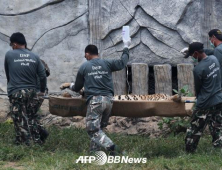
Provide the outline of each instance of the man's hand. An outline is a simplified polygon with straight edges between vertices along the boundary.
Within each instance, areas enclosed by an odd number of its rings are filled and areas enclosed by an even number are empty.
[[[182,102],[182,99],[180,95],[177,94],[173,96],[172,95],[171,100],[173,100],[174,102],[178,102],[178,103]]]
[[[180,51],[180,52],[185,55],[188,51],[188,47],[184,48]]]
[[[37,93],[38,98],[43,98],[45,95],[46,94],[42,92],[38,92],[40,93]]]
[[[184,47],[186,48],[183,48],[180,52],[185,55],[187,54],[189,49],[187,48],[189,47]],[[192,40],[191,43],[195,42],[199,42],[196,40]]]
[[[131,43],[131,38],[127,40],[123,39],[124,47],[125,48],[129,48],[129,47]]]
[[[70,87],[71,83],[63,83],[60,87],[61,90],[63,90]]]
[[[84,96],[84,88],[82,88],[79,92],[80,95]]]

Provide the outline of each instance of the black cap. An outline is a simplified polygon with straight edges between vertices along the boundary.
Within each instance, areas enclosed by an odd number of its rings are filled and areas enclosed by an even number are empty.
[[[85,53],[88,53],[92,55],[98,55],[98,50],[97,46],[91,44],[89,45],[85,48]]]
[[[218,29],[213,29],[208,33],[209,37],[210,37],[214,36],[218,39],[222,41],[222,32]]]
[[[188,51],[187,54],[183,57],[185,58],[189,58],[187,57],[192,56],[195,51],[202,52],[204,47],[203,48],[203,44],[199,42],[194,42],[190,44],[189,45]]]
[[[27,45],[26,40],[23,34],[19,32],[15,33],[13,33],[10,38],[10,42],[13,43],[18,43],[20,45]]]

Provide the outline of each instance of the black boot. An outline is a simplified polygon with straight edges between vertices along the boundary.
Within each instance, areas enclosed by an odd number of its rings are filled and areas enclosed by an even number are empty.
[[[41,129],[40,132],[40,140],[44,143],[47,138],[49,135],[49,134],[45,129]]]
[[[115,147],[117,146],[113,145],[109,147],[108,146],[107,151],[108,151],[110,156],[117,156],[117,155]]]

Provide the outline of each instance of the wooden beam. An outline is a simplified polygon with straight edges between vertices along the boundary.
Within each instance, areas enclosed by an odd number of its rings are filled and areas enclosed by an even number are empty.
[[[148,74],[149,70],[148,69],[148,65],[143,63],[132,63],[132,68],[131,66],[132,70],[132,94],[143,95],[147,95],[148,93]]]
[[[127,94],[126,76],[126,69],[124,69],[120,71],[113,72],[112,77],[113,75],[113,79],[114,93],[116,95],[123,95]]]
[[[178,64],[177,67],[177,71],[178,85],[178,89],[180,89],[187,85],[188,86],[188,90],[193,94],[194,97],[195,93],[194,84],[193,67],[194,68],[193,64]]]
[[[158,93],[162,93],[170,95],[172,95],[172,73],[171,66],[168,64],[164,64],[166,65],[155,65],[154,68],[155,85],[155,91],[156,95]]]
[[[89,0],[89,20],[90,36],[90,44],[93,44],[97,46],[99,51],[101,50],[101,34],[100,36],[101,28],[101,0]]]

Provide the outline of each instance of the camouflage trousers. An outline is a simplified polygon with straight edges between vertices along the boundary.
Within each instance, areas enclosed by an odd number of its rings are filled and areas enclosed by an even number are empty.
[[[101,149],[101,147],[105,148],[106,149],[113,145],[115,145],[114,144],[110,138],[102,131],[102,127],[103,128],[107,126],[111,111],[112,107],[112,99],[111,97],[101,96],[94,96],[89,102],[88,106],[87,104],[86,124],[86,129],[89,136],[91,138],[90,151],[97,151]]]
[[[190,126],[187,130],[187,133],[185,139],[186,151],[189,152],[194,152],[196,149],[200,138],[207,124],[209,127],[209,128],[212,138],[212,143],[214,147],[222,147],[222,104],[219,104],[217,105],[207,109],[198,109],[194,111],[192,117]]]
[[[34,143],[42,144],[44,140],[42,136],[40,135],[43,133],[47,133],[47,132],[40,123],[39,120],[40,119],[38,114],[37,113],[37,112],[39,108],[39,102],[40,102],[34,89],[23,89],[25,90],[20,90],[10,96],[9,95],[10,105],[10,113],[14,123],[15,132],[16,136],[16,144],[20,144],[24,143],[29,146],[32,139]]]
[[[44,101],[44,99],[43,98],[39,98],[36,106],[37,108],[37,110],[38,112],[41,106]]]

